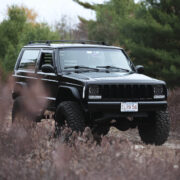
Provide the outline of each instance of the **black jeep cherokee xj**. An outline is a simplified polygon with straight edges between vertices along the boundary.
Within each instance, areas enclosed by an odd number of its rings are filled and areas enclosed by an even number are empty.
[[[143,75],[143,66],[134,66],[130,59],[122,48],[111,46],[107,46],[103,44],[92,44],[91,42],[79,41],[35,41],[23,47],[17,60],[14,71],[15,86],[13,93],[14,103],[12,113],[12,120],[22,111],[19,107],[22,102],[22,95],[20,90],[30,85],[29,80],[33,81],[40,80],[50,92],[48,97],[43,97],[48,100],[48,104],[47,109],[55,112],[56,129],[56,133],[60,132],[60,127],[66,123],[73,131],[83,131],[87,125],[92,129],[93,134],[104,135],[108,133],[110,126],[114,126],[121,130],[125,130],[138,127],[139,133],[141,138],[144,143],[149,144],[162,145],[167,139],[169,134],[170,124],[169,115],[167,109],[167,90],[165,82]]]

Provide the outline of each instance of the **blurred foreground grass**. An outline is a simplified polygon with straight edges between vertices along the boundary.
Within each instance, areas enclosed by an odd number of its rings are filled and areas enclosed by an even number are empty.
[[[6,98],[6,103],[1,104],[0,123],[0,180],[29,179],[45,179],[49,180],[64,179],[122,179],[149,179],[166,179],[171,180],[180,178],[180,120],[179,116],[180,110],[180,89],[177,90],[171,91],[169,97],[169,108],[172,120],[171,134],[169,140],[165,145],[157,147],[149,145],[144,145],[140,140],[136,130],[129,130],[126,132],[121,132],[114,128],[111,129],[107,136],[102,138],[101,146],[96,144],[89,129],[86,129],[82,136],[74,133],[67,144],[64,141],[70,132],[69,128],[64,130],[62,136],[58,139],[53,139],[54,125],[54,120],[44,120],[35,127],[33,127],[26,129],[14,126],[13,129],[9,122],[11,118],[7,118],[7,110],[10,106],[11,102],[10,98]],[[3,91],[7,93],[9,91]]]

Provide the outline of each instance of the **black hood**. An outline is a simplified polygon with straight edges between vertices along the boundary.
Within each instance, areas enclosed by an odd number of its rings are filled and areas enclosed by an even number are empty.
[[[164,84],[164,81],[156,80],[158,79],[151,78],[145,75],[136,73],[122,72],[84,72],[78,73],[72,72],[74,73],[69,73],[63,76],[66,78],[71,79],[72,79],[76,81],[81,81],[86,82],[91,84],[96,83],[94,84],[109,83],[145,83],[152,84],[150,83],[157,84]]]

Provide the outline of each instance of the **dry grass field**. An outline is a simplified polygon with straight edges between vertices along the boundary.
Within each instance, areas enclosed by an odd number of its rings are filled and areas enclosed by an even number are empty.
[[[24,128],[24,126],[15,126],[11,124],[11,118],[9,114],[12,103],[9,86],[1,86],[0,89],[0,180],[28,179],[35,180],[39,179],[48,180],[64,179],[71,180],[88,179],[92,180],[96,179],[99,180],[105,179],[109,180],[113,179],[131,180],[138,179],[143,180],[147,179],[158,180],[162,179],[169,180],[180,179],[180,95],[180,89],[173,90],[169,94],[169,108],[171,115],[171,132],[168,141],[162,146],[144,145],[140,140],[137,129],[132,129],[122,132],[112,127],[107,136],[102,137],[102,141],[101,144],[97,144],[94,140],[89,128],[86,128],[82,136],[75,133],[70,137],[68,143],[66,140],[71,132],[69,129],[64,129],[61,137],[57,139],[53,138],[54,128],[54,121],[51,119],[46,119],[34,126],[28,126],[28,128]]]

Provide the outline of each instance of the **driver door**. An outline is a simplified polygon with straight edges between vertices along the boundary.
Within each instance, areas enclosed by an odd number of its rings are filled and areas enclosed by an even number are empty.
[[[54,51],[52,50],[44,50],[42,51],[41,52],[40,59],[38,64],[37,73],[38,78],[40,79],[42,83],[45,88],[46,93],[46,97],[42,97],[45,98],[48,102],[48,106],[50,109],[55,107],[55,103],[58,89],[58,81],[56,72],[52,73],[50,73],[42,72],[41,67],[45,64],[49,64],[55,67],[54,55]]]

